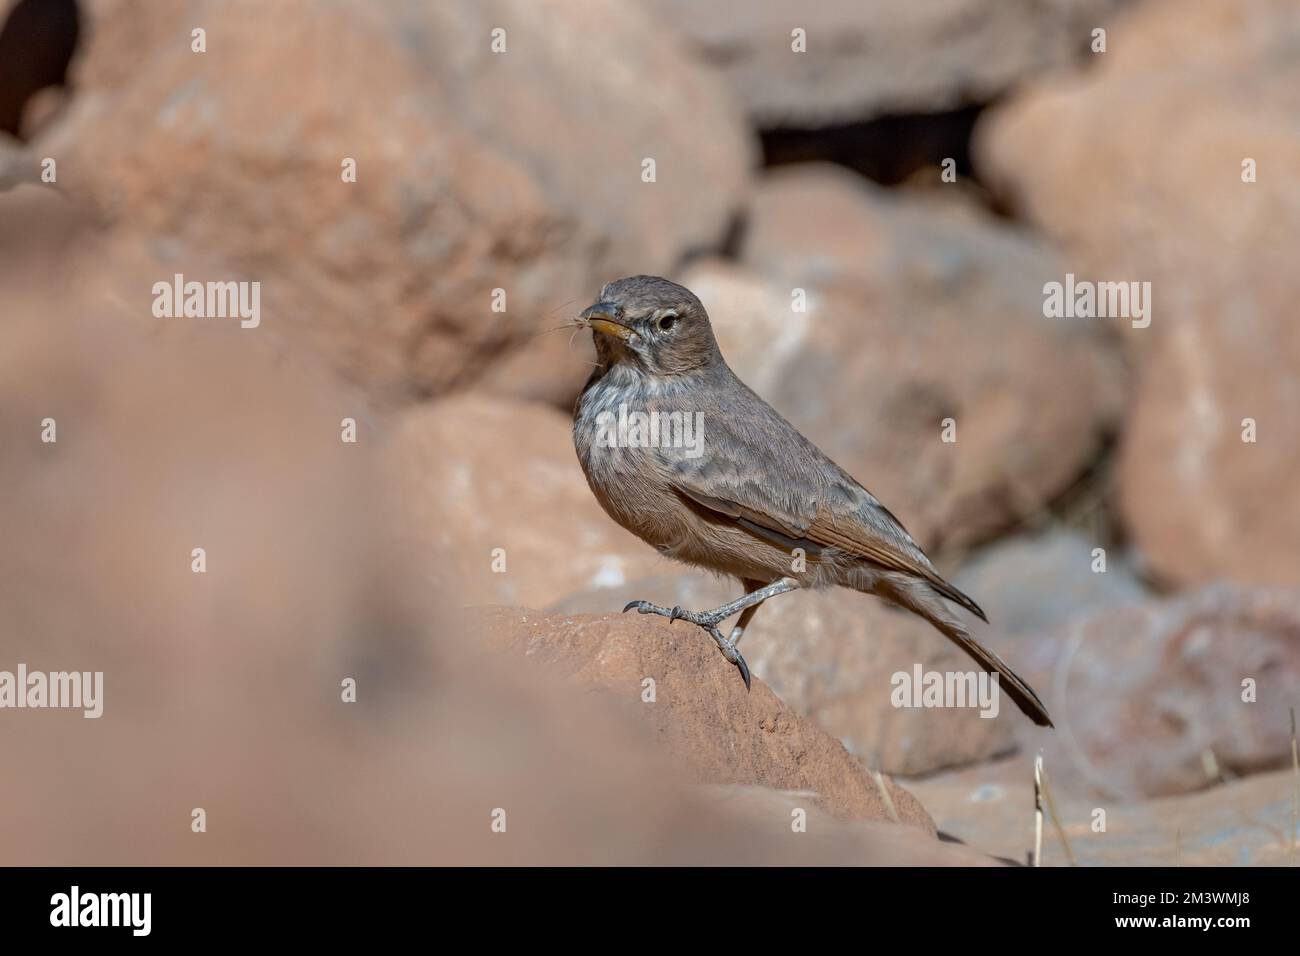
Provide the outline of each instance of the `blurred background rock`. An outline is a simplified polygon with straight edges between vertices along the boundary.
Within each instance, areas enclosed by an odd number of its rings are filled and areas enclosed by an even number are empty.
[[[1169,862],[1178,835],[1183,863],[1280,863],[1292,841],[1289,709],[1300,702],[1300,337],[1293,318],[1300,291],[1300,4],[1278,0],[925,0],[906,3],[422,0],[0,0],[0,274],[7,318],[0,349],[2,667],[106,671],[106,715],[6,710],[0,758],[25,770],[0,787],[3,862],[967,862],[1024,857],[1032,836],[1031,756],[1042,749],[1081,862]],[[965,667],[937,633],[858,594],[796,594],[769,604],[746,637],[756,692],[736,697],[734,676],[679,624],[601,617],[635,597],[702,607],[734,595],[731,586],[667,563],[606,518],[586,488],[570,447],[569,410],[593,360],[589,337],[557,330],[611,278],[640,271],[671,276],[700,294],[737,373],[879,496],[991,616],[984,638],[1031,678],[1059,724],[1043,734],[1006,707],[997,719],[889,706],[892,672]],[[174,275],[262,283],[262,324],[153,317],[151,286]],[[1043,317],[1043,286],[1065,278],[1152,282],[1152,323]],[[814,813],[806,841],[789,839],[792,806]],[[57,191],[36,184],[45,157],[57,161]],[[208,809],[209,833],[190,833],[191,808]],[[509,835],[490,833],[493,808],[507,808]],[[344,676],[359,679],[357,704],[339,701]],[[343,417],[360,423],[356,445],[338,440]],[[189,571],[196,546],[208,549],[208,573]],[[58,443],[39,441],[45,417],[58,421]],[[935,841],[935,825],[972,849]],[[1095,833],[1095,808],[1117,823]]]

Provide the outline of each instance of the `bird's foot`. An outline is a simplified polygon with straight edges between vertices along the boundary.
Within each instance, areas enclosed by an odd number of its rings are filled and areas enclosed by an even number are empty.
[[[668,608],[639,600],[630,602],[623,609],[624,614],[634,609],[641,614],[653,614],[666,617],[671,621],[686,620],[700,627],[709,633],[725,659],[737,667],[748,691],[751,685],[751,675],[749,667],[737,647],[734,640],[727,640],[716,626],[724,618],[713,612],[697,612],[687,611],[678,606]]]
[[[726,616],[713,611],[703,612],[687,611],[678,606],[670,608],[655,605],[647,601],[631,601],[624,607],[623,614],[635,609],[642,614],[654,614],[666,617],[672,622],[679,619],[688,621],[706,629],[715,628]]]

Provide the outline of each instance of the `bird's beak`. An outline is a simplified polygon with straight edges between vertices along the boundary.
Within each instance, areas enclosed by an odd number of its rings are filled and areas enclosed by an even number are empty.
[[[616,307],[608,303],[598,303],[581,312],[581,320],[592,330],[621,339],[625,341],[631,338],[635,333],[633,329],[617,321],[614,317],[617,313]]]

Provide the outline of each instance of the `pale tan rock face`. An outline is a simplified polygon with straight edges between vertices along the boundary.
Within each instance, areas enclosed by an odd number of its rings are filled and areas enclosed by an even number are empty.
[[[1294,586],[1300,579],[1293,543],[1300,537],[1300,495],[1294,494],[1294,476],[1300,468],[1300,418],[1296,414],[1300,343],[1293,312],[1300,290],[1293,252],[1300,244],[1300,188],[1292,171],[1300,167],[1300,63],[1291,53],[1300,35],[1300,14],[1291,3],[1164,2],[1141,5],[1111,29],[1112,48],[1083,75],[1030,90],[995,113],[977,132],[976,163],[1012,203],[1065,244],[1072,271],[1105,281],[1150,281],[1153,310],[1149,329],[1118,322],[1136,358],[1138,387],[1127,416],[1119,477],[1119,505],[1152,572],[1173,585],[1197,585],[1218,577]]]

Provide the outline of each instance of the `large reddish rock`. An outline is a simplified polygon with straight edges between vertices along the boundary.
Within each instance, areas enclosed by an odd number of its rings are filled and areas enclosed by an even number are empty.
[[[981,717],[978,709],[903,709],[892,704],[895,674],[912,675],[919,664],[923,672],[971,671],[972,662],[926,622],[890,607],[875,597],[837,589],[817,592],[797,591],[765,602],[741,642],[754,676],[761,677],[785,703],[840,740],[849,751],[889,774],[918,775],[979,761],[1016,749],[1015,723],[1023,718],[1013,704],[1002,697],[995,717]],[[614,587],[590,589],[559,602],[554,609],[569,614],[617,611],[634,598],[699,610],[720,605],[740,595],[739,586],[696,572],[662,574]],[[680,622],[673,625],[683,641],[699,640],[711,649],[709,638],[692,625]]]
[[[1151,282],[1151,325],[1143,330],[1118,322],[1139,361],[1138,387],[1126,425],[1119,471],[1119,504],[1153,574],[1175,585],[1196,585],[1224,576],[1249,583],[1300,584],[1293,543],[1300,538],[1300,495],[1294,494],[1294,476],[1300,468],[1300,419],[1295,414],[1294,371],[1300,367],[1300,333],[1293,319],[1300,283],[1293,258],[1300,236],[1300,117],[1300,62],[1292,53],[1300,38],[1300,10],[1292,2],[1163,1],[1139,5],[1110,31],[1111,51],[1095,58],[1095,68],[1077,77],[1028,89],[978,127],[975,148],[977,164],[1005,200],[1067,246],[1071,271],[1092,280]],[[1247,418],[1254,421],[1258,438],[1244,442]],[[1253,164],[1255,182],[1243,181],[1245,164]]]
[[[1018,731],[1026,751],[1042,750],[1067,784],[1125,800],[1199,790],[1223,779],[1278,767],[1290,761],[1290,708],[1295,706],[1295,690],[1300,684],[1300,593],[1293,590],[1242,589],[1220,584],[1168,600],[1153,600],[1080,618],[1042,640],[1014,642],[1026,675],[1040,692],[1058,724],[1055,733],[1021,726]]]
[[[782,317],[793,329],[777,354],[754,363],[764,368],[765,398],[885,503],[923,545],[964,544],[989,535],[1037,508],[1070,484],[1091,461],[1122,405],[1123,383],[1115,352],[1099,328],[1044,318],[1042,285],[1063,274],[1062,264],[1041,241],[991,218],[960,198],[899,199],[836,167],[815,166],[769,174],[755,196],[742,253],[746,265],[770,285],[772,308],[783,299]],[[752,293],[732,298],[733,282],[705,305],[721,314],[751,308]],[[792,313],[792,293],[801,288],[815,308],[806,315]],[[944,420],[954,419],[956,442],[944,442]]]
[[[809,791],[808,798],[842,817],[898,821],[933,832],[924,809],[888,779],[881,777],[888,799],[864,764],[827,733],[793,711],[757,676],[748,691],[734,666],[725,661],[705,634],[672,626],[665,619],[635,615],[547,615],[516,608],[490,608],[470,620],[489,644],[509,649],[577,683],[598,689],[650,727],[665,748],[701,783],[759,785],[780,790]]]
[[[541,606],[591,585],[615,585],[650,572],[663,562],[657,552],[609,519],[591,493],[574,454],[570,417],[546,405],[473,393],[411,408],[397,417],[385,441],[401,521],[413,548],[457,555],[453,570],[459,582],[458,598],[462,604],[508,603]]]
[[[554,400],[572,397],[581,384],[590,344],[538,331],[559,325],[617,274],[669,271],[685,252],[721,242],[747,178],[753,147],[725,88],[634,2],[541,5],[522,0],[390,3],[229,0],[177,4],[151,26],[152,6],[122,1],[94,4],[85,59],[75,68],[80,90],[68,114],[40,143],[45,154],[58,157],[63,188],[90,196],[119,229],[141,232],[160,245],[180,242],[283,294],[286,304],[266,317],[265,335],[315,349],[381,400],[400,400],[487,379],[499,391]],[[206,29],[207,53],[191,53],[191,28]],[[356,159],[356,183],[342,182],[344,158]],[[493,30],[505,30],[505,53],[492,53]],[[642,182],[644,160],[655,161],[656,182]],[[505,369],[488,374],[505,352]]]
[[[758,125],[809,127],[858,121],[885,114],[938,112],[992,99],[1036,73],[1073,62],[1086,48],[1092,27],[1105,25],[1122,0],[1070,0],[1027,6],[989,0],[911,0],[907,3],[865,4],[858,0],[821,0],[812,4],[778,0],[748,0],[740,16],[735,5],[684,0],[643,0],[722,71]],[[806,31],[806,52],[793,52],[793,29]]]

